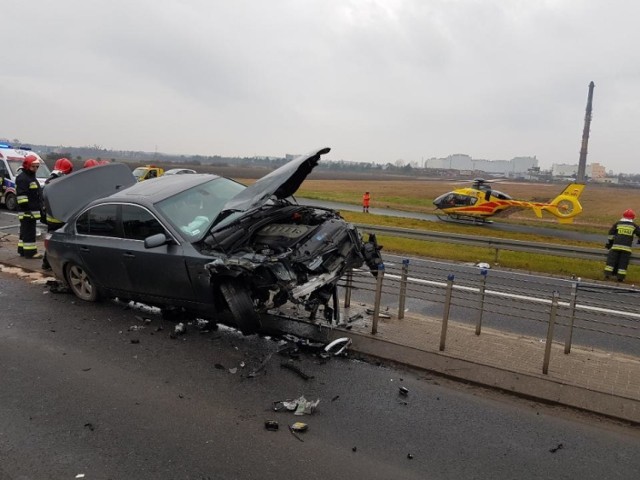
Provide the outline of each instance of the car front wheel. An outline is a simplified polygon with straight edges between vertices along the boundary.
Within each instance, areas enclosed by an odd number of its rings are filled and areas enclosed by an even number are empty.
[[[72,292],[79,298],[85,301],[92,302],[97,301],[99,297],[97,288],[87,272],[81,266],[71,263],[66,266],[65,272],[67,281]]]
[[[240,280],[236,278],[232,278],[220,284],[220,289],[234,318],[237,328],[245,335],[249,335],[254,333],[260,329],[261,325],[260,319],[258,314],[255,310],[253,303],[248,291]]]
[[[15,211],[17,208],[17,200],[15,195],[10,193],[6,195],[5,200],[5,207],[10,211]]]

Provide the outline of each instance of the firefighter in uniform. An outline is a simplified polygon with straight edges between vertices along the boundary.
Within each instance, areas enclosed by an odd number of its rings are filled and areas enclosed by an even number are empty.
[[[36,177],[36,172],[40,165],[39,159],[34,155],[30,154],[25,157],[22,164],[21,172],[16,178],[16,185],[17,203],[19,212],[20,230],[18,245],[18,254],[27,258],[43,258],[42,254],[38,253],[36,241],[36,225],[41,216],[41,205],[42,201],[40,185]]]
[[[616,276],[618,281],[623,282],[627,273],[627,269],[632,251],[632,246],[634,235],[638,238],[638,243],[640,243],[640,228],[634,223],[635,215],[634,210],[628,209],[623,213],[623,217],[610,228],[609,233],[608,240],[605,246],[609,251],[607,257],[606,265],[604,269],[605,278],[607,279],[612,276]]]
[[[49,183],[54,180],[70,173],[73,171],[73,165],[69,159],[65,158],[60,158],[55,162],[53,171],[50,176],[46,179],[44,191]],[[45,209],[44,216],[45,214],[44,222],[47,226],[47,231],[52,232],[60,228],[64,225],[64,222],[55,218],[49,208],[45,204]],[[51,267],[48,262],[46,252],[45,252],[42,264],[42,270],[51,270]]]

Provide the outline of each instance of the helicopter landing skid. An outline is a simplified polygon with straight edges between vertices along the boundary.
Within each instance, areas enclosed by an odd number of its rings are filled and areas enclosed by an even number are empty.
[[[472,216],[454,215],[448,215],[436,214],[437,218],[443,221],[451,223],[465,224],[470,225],[484,225],[491,224],[494,222],[481,217]]]

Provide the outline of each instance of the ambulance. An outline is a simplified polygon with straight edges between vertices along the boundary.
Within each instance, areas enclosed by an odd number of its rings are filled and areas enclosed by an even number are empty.
[[[36,176],[41,186],[43,186],[46,179],[50,176],[51,172],[39,155],[32,151],[29,147],[21,146],[13,146],[4,143],[0,143],[0,177],[1,181],[0,190],[0,205],[4,205],[9,210],[15,211],[17,209],[16,186],[15,181],[23,162],[24,158],[29,154],[34,155],[40,160],[40,167],[37,171]]]

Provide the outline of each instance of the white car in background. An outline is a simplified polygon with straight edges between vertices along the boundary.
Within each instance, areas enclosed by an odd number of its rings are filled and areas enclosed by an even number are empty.
[[[195,170],[186,168],[175,168],[177,169],[172,169],[165,171],[164,175],[172,175],[189,174],[193,174],[197,173]]]

